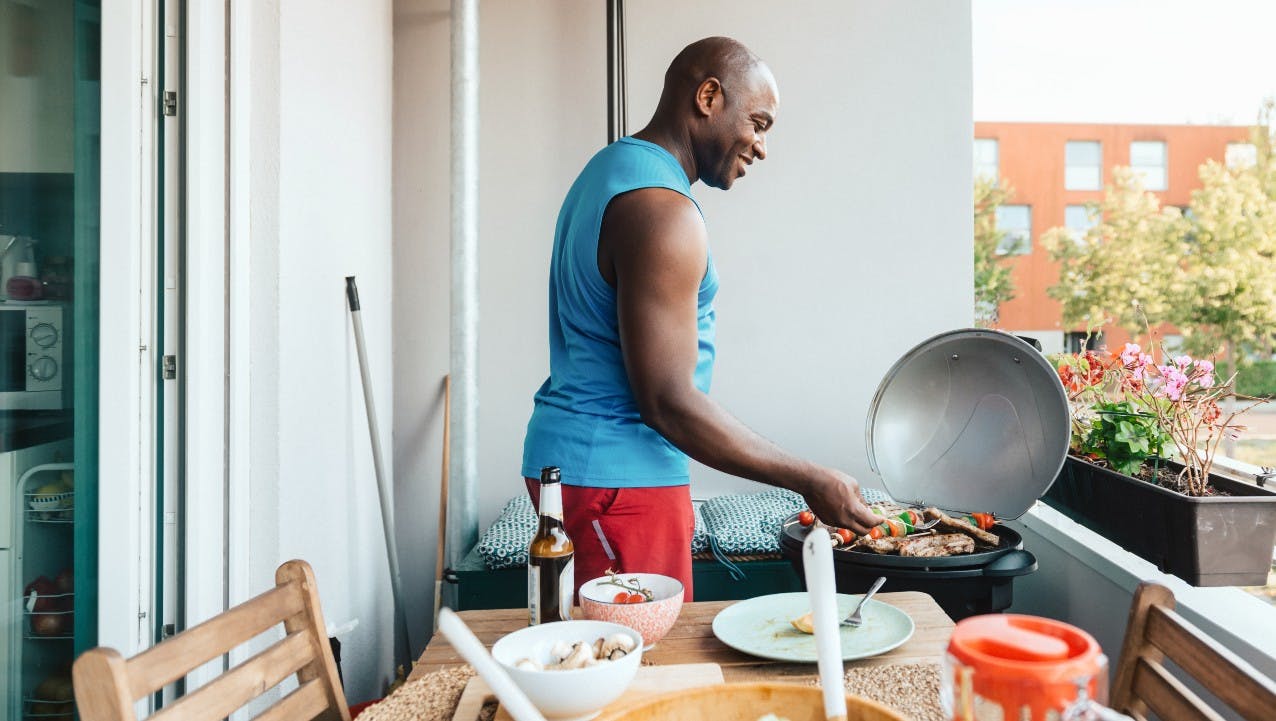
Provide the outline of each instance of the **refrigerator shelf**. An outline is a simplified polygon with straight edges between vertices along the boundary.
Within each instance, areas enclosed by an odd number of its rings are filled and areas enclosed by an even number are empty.
[[[72,524],[74,519],[74,491],[57,493],[24,493],[24,516],[28,522]]]

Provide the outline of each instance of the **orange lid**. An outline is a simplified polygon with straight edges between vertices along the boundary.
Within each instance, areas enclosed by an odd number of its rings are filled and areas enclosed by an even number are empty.
[[[1071,625],[1050,619],[1014,614],[992,614],[965,619],[956,625],[948,647],[949,653],[959,662],[974,669],[975,673],[1051,682],[1058,679],[1073,679],[1092,676],[1106,669],[1106,661],[1097,642],[1087,633]]]

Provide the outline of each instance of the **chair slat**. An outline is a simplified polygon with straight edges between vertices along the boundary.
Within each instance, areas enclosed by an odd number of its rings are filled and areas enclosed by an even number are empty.
[[[1149,615],[1146,638],[1187,673],[1234,710],[1243,718],[1255,721],[1271,719],[1276,713],[1276,684],[1264,677],[1248,663],[1212,640],[1196,627],[1172,610],[1155,606]]]
[[[304,683],[291,693],[272,706],[256,718],[256,721],[305,721],[316,718],[328,708],[327,695],[320,680],[316,679]],[[334,717],[330,714],[323,715],[325,719]]]
[[[1140,701],[1132,695],[1133,675],[1137,661],[1142,657],[1153,661],[1159,660],[1159,652],[1154,648],[1146,648],[1145,633],[1149,611],[1154,606],[1173,606],[1174,598],[1169,589],[1158,584],[1142,583],[1135,592],[1127,620],[1126,632],[1114,676],[1110,701],[1113,708],[1130,715],[1141,711]]]
[[[78,710],[82,718],[94,721],[134,721],[133,702],[126,695],[127,681],[126,662],[118,652],[113,649],[100,647],[86,651],[74,663],[72,671],[74,689]]]
[[[283,622],[288,633],[307,632],[318,641],[326,641],[327,637],[317,585],[312,568],[302,561],[290,561],[280,566],[276,572],[276,583],[280,585],[287,584],[297,586],[306,600],[304,604],[306,612],[291,617]],[[315,655],[314,661],[298,671],[297,677],[301,683],[316,679],[320,680],[327,695],[326,707],[337,711],[330,717],[336,721],[351,721],[347,703],[334,660],[330,653],[320,652]]]
[[[1150,663],[1140,658],[1134,669],[1132,690],[1135,697],[1141,700],[1163,721],[1224,721],[1223,717],[1208,706],[1158,663]]]
[[[307,664],[315,656],[313,642],[305,634],[297,633],[287,637],[157,713],[152,717],[152,721],[215,721],[226,717]]]
[[[135,656],[127,661],[132,700],[140,699],[183,677],[196,668],[304,610],[304,596],[296,584],[278,586]]]

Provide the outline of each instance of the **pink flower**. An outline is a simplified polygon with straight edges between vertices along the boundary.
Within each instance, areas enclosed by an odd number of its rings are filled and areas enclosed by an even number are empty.
[[[1141,355],[1141,349],[1139,345],[1134,343],[1126,343],[1120,355],[1123,365],[1129,366],[1139,360]]]
[[[1194,369],[1191,378],[1202,388],[1209,388],[1213,386],[1215,381],[1213,374],[1214,369],[1214,365],[1211,361],[1205,360],[1197,360],[1194,365]]]
[[[1173,365],[1165,365],[1156,367],[1165,383],[1157,390],[1156,395],[1169,398],[1172,402],[1180,400],[1183,391],[1189,381],[1188,376],[1179,368]]]
[[[1192,358],[1187,355],[1181,355],[1173,358],[1173,363],[1180,369],[1186,369],[1192,362]]]

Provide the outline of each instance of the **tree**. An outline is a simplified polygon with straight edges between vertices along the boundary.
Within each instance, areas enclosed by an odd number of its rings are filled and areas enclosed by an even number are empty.
[[[1011,188],[1001,186],[995,181],[985,176],[981,176],[976,179],[974,187],[974,263],[975,315],[977,326],[990,327],[996,323],[1000,305],[1015,298],[1010,268],[999,251],[1007,233],[998,229],[997,210],[1014,193]]]
[[[1145,317],[1156,320],[1168,320],[1174,299],[1181,296],[1179,289],[1185,280],[1182,262],[1187,225],[1182,213],[1175,207],[1162,208],[1156,196],[1143,190],[1140,177],[1128,168],[1113,168],[1113,179],[1102,200],[1092,211],[1100,221],[1079,238],[1068,228],[1053,228],[1043,236],[1042,244],[1060,266],[1060,282],[1047,290],[1047,295],[1062,304],[1062,321],[1065,327],[1098,328],[1110,322],[1118,324],[1135,336],[1144,329]]]
[[[1210,353],[1222,348],[1230,363],[1241,346],[1264,342],[1276,329],[1276,198],[1266,193],[1255,166],[1229,168],[1210,160],[1199,168],[1202,187],[1192,193],[1191,235],[1187,245],[1185,282],[1179,286],[1174,321],[1182,330],[1188,349],[1197,353]]]

